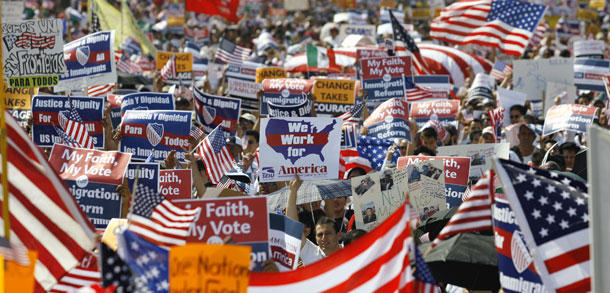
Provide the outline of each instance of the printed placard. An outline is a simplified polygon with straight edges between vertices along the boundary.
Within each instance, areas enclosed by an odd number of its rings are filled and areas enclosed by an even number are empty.
[[[229,64],[227,68],[226,75],[225,74],[226,79],[231,78],[255,82],[256,80],[256,73],[258,68],[264,67],[263,64],[245,61],[241,65]]]
[[[32,106],[31,99],[32,101],[32,96],[36,94],[39,90],[32,88],[9,88],[5,82],[4,87],[4,101],[6,109],[21,126],[27,126],[28,121],[32,114],[31,110]]]
[[[235,135],[241,107],[241,100],[239,99],[221,96],[216,96],[207,94],[195,88],[194,92],[194,105],[197,121],[202,125],[205,132],[208,133],[212,132],[216,127],[220,125],[225,133],[225,136]]]
[[[308,95],[311,91],[314,82],[313,80],[291,79],[265,79],[262,83],[264,93],[261,99],[261,103],[260,107],[261,115],[269,115],[268,110],[267,101],[270,101],[277,105],[300,105],[303,101],[303,95]]]
[[[546,136],[562,130],[565,130],[579,132],[586,132],[587,126],[592,124],[598,108],[593,106],[586,106],[574,104],[566,104],[564,105],[557,105],[550,108],[545,118],[543,130],[543,136]]]
[[[95,148],[104,148],[104,136],[105,132],[103,128],[102,121],[104,102],[103,98],[99,97],[72,97],[69,99],[65,96],[34,96],[32,103],[33,126],[32,135],[34,142],[40,146],[49,147],[56,143],[60,143],[61,140],[53,126],[61,127],[58,116],[61,111],[67,115],[69,105],[67,101],[71,101],[73,107],[82,119],[93,142]]]
[[[110,118],[113,130],[114,129],[116,129],[121,122],[121,106],[123,95],[108,94],[106,100],[111,109],[110,114]]]
[[[603,59],[604,53],[604,45],[605,47],[604,41],[598,40],[580,40],[573,43],[574,49],[573,48],[574,53],[574,57],[580,58],[581,57],[594,58]]]
[[[228,91],[231,96],[243,97],[255,100],[257,99],[257,92],[263,88],[260,83],[232,78],[228,78]]]
[[[216,292],[223,292],[246,293],[248,288],[249,277],[250,255],[252,250],[249,246],[233,245],[186,244],[182,246],[175,246],[170,249],[169,254],[169,281],[171,284],[171,292],[204,292],[209,290]]]
[[[406,169],[408,173],[409,191],[409,198],[411,206],[418,212],[420,220],[424,221],[437,212],[447,209],[445,193],[445,186],[444,165],[442,160],[432,160],[430,161],[423,161],[415,164],[407,165]]]
[[[168,76],[168,80],[164,82],[171,84],[178,84],[182,81],[187,83],[192,80],[193,62],[193,57],[191,52],[185,53],[175,53],[169,52],[157,51],[156,62],[157,70],[161,70],[170,59],[175,55],[176,72],[176,76]]]
[[[252,247],[251,259],[257,266],[252,270],[259,271],[263,270],[261,264],[269,258],[269,245],[268,241],[269,233],[269,220],[266,197],[240,197],[236,198],[201,199],[179,200],[173,202],[179,207],[191,209],[200,207],[201,211],[191,226],[187,238],[187,243],[197,242],[211,244],[223,244],[223,239],[227,236],[231,236],[233,242],[237,244],[247,245]]]
[[[422,161],[437,160],[444,160],[445,189],[445,193],[447,208],[451,208],[455,206],[459,206],[462,202],[462,197],[468,185],[469,180],[468,176],[470,168],[470,163],[471,159],[466,157],[453,157],[410,156],[406,157],[400,157],[397,163],[397,167],[400,171],[408,165],[416,164]]]
[[[188,148],[188,140],[191,127],[191,122],[192,112],[188,111],[139,111],[129,110],[124,114],[121,130],[122,139],[119,148],[123,152],[132,153],[132,158],[136,159],[145,160],[153,153],[152,160],[157,161],[164,160],[171,150],[176,150],[175,157],[181,162],[185,162],[184,158],[185,152],[184,148]]]
[[[41,19],[15,22],[2,21],[2,45],[4,72],[4,77],[8,82],[9,87],[23,87],[27,88],[56,86],[59,82],[59,75],[66,73],[66,67],[63,56],[63,25],[61,19]],[[23,4],[19,3],[23,9]],[[18,15],[20,19],[21,11]]]
[[[457,114],[460,107],[460,101],[456,100],[437,100],[435,101],[431,101],[415,102],[411,103],[410,117],[414,118],[420,129],[428,120],[438,120],[444,126],[454,123]]]
[[[602,80],[602,76],[610,74],[610,60],[592,59],[582,59],[578,58],[574,60],[574,85],[580,90],[588,90],[601,92],[605,92],[605,88]]]
[[[137,176],[138,185],[142,184],[148,187],[153,190],[158,191],[160,187],[160,168],[159,164],[155,163],[147,163],[131,162],[128,166],[124,176],[127,180],[130,191],[134,191],[134,183]]]
[[[167,93],[138,92],[122,96],[121,103],[121,116],[123,116],[127,110],[174,110],[175,105],[174,100],[173,94]]]
[[[408,124],[409,117],[408,108],[408,103],[403,99],[392,99],[383,103],[373,111],[369,117],[365,120],[363,125],[369,129],[369,135],[374,137],[387,139],[396,138],[411,140],[410,130]]]
[[[452,88],[450,81],[449,75],[416,75],[414,76],[405,76],[404,79],[409,79],[418,86],[423,87],[429,88],[428,92],[432,95],[430,97],[422,100],[429,100],[448,99],[449,95],[449,92]]]
[[[258,68],[256,69],[256,73],[255,82],[260,84],[263,80],[268,79],[272,79],[285,78],[287,77],[286,70],[282,68],[274,67],[269,67],[265,68]]]
[[[324,107],[321,112],[316,111],[316,113],[325,114],[337,114],[346,112],[345,107],[340,105],[349,105],[349,109],[355,102],[356,80],[324,79],[316,79],[313,86],[313,94],[316,98],[316,104],[328,104],[328,106]]]
[[[75,90],[81,90],[90,86],[97,85],[103,85],[117,82],[117,77],[115,65],[114,47],[115,31],[103,31],[88,35],[65,45],[63,49],[64,57],[64,61],[67,69],[65,74],[60,76],[58,85],[53,88],[55,92]]]
[[[339,170],[339,156],[342,120],[338,119],[322,117],[304,117],[296,118],[265,118],[261,120],[260,159],[259,167],[261,171],[260,182],[286,181],[298,174],[302,180],[326,179],[337,179]]]
[[[493,144],[475,144],[439,147],[437,155],[439,156],[462,157],[467,157],[471,158],[470,165],[469,179],[471,183],[477,182],[487,170],[489,170],[493,168],[491,161],[494,156],[504,159],[508,159],[509,155],[509,143],[495,143]]]
[[[159,193],[166,197],[166,198],[170,200],[181,199],[190,199],[191,197],[192,178],[191,174],[192,170],[190,169],[179,169],[175,170],[159,170]]]
[[[312,109],[311,100],[307,97],[303,95],[302,103],[295,105],[277,105],[270,101],[267,102],[269,117],[312,117]]]
[[[369,108],[377,106],[381,101],[393,98],[402,98],[405,96],[402,75],[411,75],[412,61],[410,56],[401,56],[399,57],[373,58],[360,60],[360,64],[362,72],[362,86],[367,91],[369,99]]]
[[[349,35],[359,35],[370,38],[373,42],[376,38],[376,25],[367,25],[345,24],[341,24],[339,30],[339,40],[343,40]]]
[[[303,224],[283,215],[269,213],[269,220],[270,225],[269,236],[269,243],[271,251],[271,256],[277,265],[280,271],[287,271],[297,269],[301,246],[301,238],[304,228]]]
[[[357,49],[356,54],[356,59],[361,60],[359,59],[378,58],[388,57],[387,52],[386,50],[382,49],[376,49],[372,48],[370,49]]]

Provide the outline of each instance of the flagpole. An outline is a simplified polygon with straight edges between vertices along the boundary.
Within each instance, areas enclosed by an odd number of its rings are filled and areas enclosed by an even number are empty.
[[[4,227],[4,237],[10,241],[10,230],[9,196],[7,161],[7,133],[5,111],[6,113],[5,97],[3,92],[0,110],[0,150],[2,158],[1,166],[2,168],[1,178],[2,182],[2,199],[3,201],[2,208]],[[3,59],[2,50],[0,50],[0,85],[3,91],[6,85],[4,81]],[[0,30],[0,39],[2,39],[2,33]],[[2,20],[1,13],[0,15],[0,24]],[[2,7],[0,2],[0,11]]]

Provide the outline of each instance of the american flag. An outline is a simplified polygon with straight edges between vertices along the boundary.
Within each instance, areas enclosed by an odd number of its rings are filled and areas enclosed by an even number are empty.
[[[100,243],[101,273],[103,286],[107,288],[114,285],[115,290],[112,292],[131,292],[133,291],[131,283],[132,279],[132,275],[127,264],[120,258],[116,252],[103,242]]]
[[[0,254],[4,256],[4,260],[8,260],[16,262],[24,266],[29,266],[30,262],[28,254],[28,251],[26,247],[18,243],[12,243],[7,239],[3,237],[0,237]]]
[[[427,265],[424,260],[422,255],[416,245],[413,243],[413,248],[415,263],[415,271],[413,272],[414,282],[414,293],[440,293],[441,291],[433,277]],[[414,213],[417,214],[417,212]]]
[[[128,264],[133,274],[134,284],[135,287],[133,292],[169,292],[169,255],[168,251],[150,242],[129,230],[126,230],[117,236],[118,242],[118,253],[121,259]]]
[[[168,80],[176,77],[177,76],[176,65],[176,60],[175,62],[176,55],[173,55],[167,62],[163,67],[160,72],[161,77],[163,81],[167,82]]]
[[[536,28],[533,35],[530,40],[529,44],[527,45],[531,48],[534,48],[538,46],[541,42],[545,35],[547,31],[547,25],[541,22]]]
[[[512,67],[500,60],[497,60],[489,74],[496,80],[503,80],[509,74],[513,72]]]
[[[142,50],[140,42],[136,39],[132,37],[128,36],[121,44],[119,47],[121,49],[129,55],[140,55],[142,54]]]
[[[24,32],[16,39],[15,44],[17,47],[29,49],[42,49],[53,48],[55,45],[55,36],[46,36],[38,35],[34,33],[30,32]]]
[[[415,69],[419,74],[424,75],[430,74],[430,71],[426,62],[422,56],[418,47],[413,39],[404,28],[401,24],[394,16],[390,9],[390,15],[392,27],[395,46],[396,55],[400,56],[409,55],[409,51],[412,58]]]
[[[130,231],[149,241],[161,246],[168,247],[185,244],[188,234],[188,230],[192,222],[198,214],[200,209],[182,209],[175,206],[161,194],[143,184],[139,184],[136,189],[135,202],[129,228]]]
[[[190,133],[190,137],[191,137],[195,140],[199,140],[202,135],[204,135],[203,131],[198,127],[192,125]]]
[[[14,119],[8,115],[6,119],[8,155],[7,160],[8,168],[12,171],[8,174],[11,224],[11,241],[23,244],[29,250],[35,250],[39,251],[36,267],[36,291],[47,291],[69,270],[76,266],[80,260],[95,247],[97,234],[91,222],[84,213],[63,181],[48,163],[46,158]]]
[[[347,179],[346,177],[349,171],[355,168],[362,168],[366,173],[370,172],[373,168],[371,167],[371,163],[368,159],[361,157],[357,149],[346,149],[340,150],[339,171],[339,179]]]
[[[247,59],[251,52],[251,49],[244,47],[238,45],[229,40],[223,38],[220,43],[219,47],[216,53],[215,58],[229,64],[240,65]]]
[[[494,131],[493,133],[494,141],[496,142],[500,142],[502,138],[501,133],[503,125],[504,113],[504,109],[503,107],[499,107],[489,111],[488,114],[490,121],[490,123]]]
[[[528,246],[535,251],[534,261],[544,283],[548,290],[559,292],[586,292],[591,291],[590,264],[588,199],[586,183],[570,177],[505,160],[495,159],[495,166],[503,187]]]
[[[109,84],[92,86],[88,88],[87,95],[91,97],[103,97],[107,96],[107,94],[112,92],[112,91],[115,87],[115,83],[111,83]]]
[[[59,112],[58,117],[59,123],[60,125],[67,135],[73,138],[83,148],[93,149],[94,147],[93,141],[81,117],[73,106],[70,99],[68,99],[68,110]]]
[[[371,162],[371,167],[376,170],[380,170],[383,165],[386,155],[387,149],[395,143],[391,140],[359,135],[358,138],[358,144],[357,149],[361,157],[366,159]],[[396,163],[399,156],[397,151],[392,158],[392,162]]]
[[[59,282],[52,288],[50,292],[74,292],[81,288],[95,284],[99,284],[101,281],[101,277],[98,265],[98,258],[95,254],[91,253],[82,259],[80,264],[71,270],[59,280]]]
[[[420,86],[416,84],[412,81],[411,77],[405,76],[403,74],[403,81],[404,89],[407,101],[411,102],[415,101],[419,101],[432,98],[433,96],[429,88]]]
[[[534,31],[545,12],[546,6],[518,0],[461,0],[443,9],[440,16],[434,19],[431,25],[430,36],[436,39],[457,45],[476,44],[483,46],[497,47],[506,54],[521,56],[525,50]]]
[[[358,124],[360,121],[365,104],[364,103],[360,103],[355,105],[350,109],[350,110],[341,115],[336,117],[341,119],[346,123]]]
[[[126,57],[123,58],[122,58],[117,62],[116,69],[119,71],[131,74],[136,74],[142,72],[142,70],[140,66],[130,60]],[[164,66],[164,68],[162,70],[166,68]]]
[[[492,229],[492,218],[491,207],[493,192],[493,185],[490,181],[494,178],[491,170],[486,172],[472,188],[469,197],[461,203],[456,212],[439,233],[439,234],[432,244],[432,248],[441,242],[457,234]]]
[[[187,53],[192,53],[193,60],[201,58],[200,53],[201,48],[195,43],[190,41],[186,41],[185,44],[184,52]]]
[[[409,260],[410,243],[411,241],[409,223],[409,206],[405,203],[377,227],[361,237],[355,242],[330,255],[311,266],[306,266],[295,271],[276,273],[251,272],[248,292],[254,293],[263,292],[305,292],[314,290],[320,292],[410,292],[413,287],[413,280]]]
[[[71,147],[78,148],[82,148],[82,146],[76,141],[71,137],[65,133],[62,129],[54,125],[54,128],[57,134],[61,139],[61,143],[62,143]]]
[[[208,177],[211,183],[217,184],[225,173],[234,168],[236,164],[226,144],[225,137],[221,128],[220,124],[202,141],[198,147],[198,152],[204,163]]]

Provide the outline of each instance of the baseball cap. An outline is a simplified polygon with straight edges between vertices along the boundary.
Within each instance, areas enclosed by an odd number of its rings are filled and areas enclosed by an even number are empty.
[[[240,118],[247,120],[253,123],[256,123],[256,119],[257,120],[255,116],[254,115],[249,113],[246,113],[242,115],[241,114]]]

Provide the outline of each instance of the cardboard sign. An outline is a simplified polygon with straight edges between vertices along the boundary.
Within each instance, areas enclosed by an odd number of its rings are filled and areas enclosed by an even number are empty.
[[[114,47],[115,31],[104,31],[91,34],[69,43],[63,47],[64,61],[67,69],[65,74],[61,75],[59,81],[58,85],[53,88],[55,92],[74,90],[80,90],[95,85],[103,85],[117,82],[117,77],[115,65]]]
[[[57,134],[53,126],[61,127],[59,121],[58,115],[61,111],[67,114],[68,108],[68,101],[70,100],[74,109],[76,110],[82,119],[92,139],[95,148],[104,148],[104,136],[105,132],[102,123],[102,119],[104,103],[103,98],[91,97],[72,97],[69,99],[65,96],[35,96],[32,103],[33,123],[32,135],[34,142],[40,146],[52,146],[56,143],[60,143],[61,139]]]
[[[192,112],[188,111],[139,111],[129,110],[124,114],[121,130],[122,140],[119,147],[122,152],[132,153],[134,159],[146,160],[152,152],[154,161],[164,160],[171,150],[176,150],[175,156],[180,162],[184,162],[185,148],[188,148],[188,140],[190,133]]]
[[[363,25],[345,24],[341,24],[339,31],[339,39],[341,40],[345,39],[349,35],[359,35],[370,38],[373,42],[376,38],[376,29],[375,25]]]
[[[138,185],[142,184],[148,187],[153,190],[158,191],[160,188],[160,168],[159,164],[155,163],[137,163],[133,162],[128,165],[127,170],[125,173],[125,177],[127,180],[130,191],[134,191],[134,183],[137,176]]]
[[[382,101],[394,98],[402,98],[405,96],[402,75],[412,75],[411,69],[412,67],[410,56],[374,58],[360,60],[360,64],[362,71],[362,86],[367,91],[370,103],[378,99],[377,103],[371,103],[369,107],[378,105]]]
[[[247,246],[231,245],[185,244],[187,245],[172,247],[169,252],[169,281],[171,285],[171,292],[204,292],[208,291],[219,292],[225,292],[246,293],[248,288],[249,278],[249,271],[251,248]]]
[[[388,57],[387,52],[386,50],[382,49],[377,49],[371,48],[373,49],[357,49],[356,54],[356,58],[357,60],[364,59],[375,58],[379,58]]]
[[[310,93],[314,82],[313,80],[291,79],[267,79],[262,82],[264,92],[261,101],[260,110],[262,115],[269,115],[268,110],[267,101],[270,101],[277,105],[300,105],[303,101],[303,94],[307,95]]]
[[[172,200],[177,199],[191,199],[192,183],[191,169],[178,169],[176,170],[159,170],[159,192],[168,199]]]
[[[301,103],[296,105],[277,105],[270,101],[267,102],[268,110],[268,117],[312,117],[312,109],[311,100],[307,97],[304,96]]]
[[[577,90],[574,85],[567,85],[559,83],[553,82],[547,82],[545,94],[544,107],[543,112],[544,110],[544,117],[548,111],[555,103],[555,98],[560,95],[560,104],[568,104],[573,102],[576,96]],[[567,94],[562,95],[563,91]]]
[[[579,58],[592,58],[603,59],[604,53],[604,47],[605,45],[603,41],[599,40],[580,40],[573,43],[574,49],[573,48],[574,53],[574,57]]]
[[[22,19],[24,8],[24,2],[16,1],[2,1],[2,17],[3,23],[20,22]]]
[[[610,74],[610,60],[590,59],[574,59],[574,84],[578,90],[587,90],[605,92],[605,88],[603,84],[602,76]]]
[[[570,58],[553,58],[549,59],[525,60],[513,60],[513,90],[525,93],[530,100],[539,100],[543,98],[542,93],[546,87],[546,82],[551,81],[570,85],[574,84],[574,61]]]
[[[469,180],[468,176],[470,168],[470,158],[462,157],[441,157],[419,156],[410,156],[406,157],[400,157],[397,163],[397,167],[400,171],[408,165],[419,163],[420,161],[439,160],[444,160],[445,189],[445,193],[447,208],[451,208],[455,206],[459,206],[462,202],[462,197],[468,185]]]
[[[287,271],[296,269],[298,265],[298,262],[301,249],[301,238],[304,228],[303,224],[285,216],[277,214],[269,213],[269,220],[270,225],[269,234],[269,243],[271,251],[271,256],[278,266],[279,271]]]
[[[339,168],[339,156],[342,120],[338,119],[322,117],[302,117],[298,118],[262,118],[260,142],[260,157],[259,171],[261,169],[260,182],[286,181],[298,174],[302,180],[328,179],[337,179]]]
[[[404,99],[392,99],[385,102],[375,109],[371,115],[365,120],[363,125],[369,129],[369,135],[374,137],[387,139],[396,138],[411,140],[410,130],[408,124],[409,117],[408,104]]]
[[[316,79],[313,88],[313,94],[316,98],[316,103],[315,105],[317,114],[325,114],[336,115],[345,113],[352,108],[355,102],[356,80],[325,79]]]
[[[122,100],[123,96],[121,95],[109,94],[108,95],[106,99],[111,109],[110,116],[112,127],[114,129],[116,129],[121,122],[122,113],[121,108]]]
[[[193,64],[193,57],[191,52],[185,53],[176,53],[157,51],[156,62],[157,70],[161,70],[172,57],[175,56],[176,72],[176,76],[169,76],[167,81],[164,82],[171,84],[178,84],[181,82],[189,82],[192,80]]]
[[[194,96],[194,105],[197,121],[202,125],[205,132],[208,133],[212,132],[216,127],[220,125],[226,136],[234,135],[236,131],[241,107],[241,99],[219,96],[209,95],[195,88],[193,92]]]
[[[248,98],[252,100],[257,100],[257,92],[262,89],[261,84],[255,82],[242,80],[233,78],[228,78],[228,91],[231,96],[234,96]]]
[[[121,116],[123,116],[127,110],[174,110],[174,106],[175,106],[173,94],[165,93],[138,92],[123,96],[121,100]]]
[[[267,79],[271,79],[286,78],[286,70],[282,68],[272,67],[268,67],[270,68],[257,68],[256,71],[256,75],[255,82],[260,84],[263,80]]]
[[[11,22],[2,22],[3,41],[2,45],[4,73],[4,77],[8,82],[9,87],[23,87],[27,88],[40,87],[48,87],[57,85],[59,81],[59,75],[66,73],[66,65],[63,59],[63,27],[61,19],[43,19],[37,20]],[[23,10],[23,4],[21,3],[21,7]],[[21,16],[20,12],[17,16]]]
[[[201,211],[190,228],[187,238],[188,243],[197,242],[211,244],[223,244],[223,239],[227,236],[231,236],[233,243],[247,245],[252,247],[251,260],[257,266],[252,270],[257,271],[263,270],[261,264],[269,258],[269,245],[268,241],[269,231],[269,218],[267,208],[267,201],[266,197],[237,197],[235,198],[201,199],[179,200],[174,201],[174,204],[180,207],[190,209],[200,207]]]
[[[587,126],[592,124],[598,108],[593,106],[587,106],[572,104],[567,104],[565,105],[558,105],[551,107],[546,116],[544,123],[543,136],[546,136],[562,130],[574,131],[583,133],[587,131]]]
[[[509,143],[496,143],[494,144],[476,144],[438,147],[438,156],[463,157],[468,157],[471,159],[469,177],[470,182],[477,182],[486,171],[493,168],[491,161],[494,156],[504,159],[509,159]]]
[[[408,173],[409,191],[409,198],[411,206],[417,211],[421,220],[424,221],[437,212],[447,209],[447,200],[445,194],[445,186],[444,165],[442,160],[431,160],[429,161],[423,161],[405,166]]]
[[[4,87],[4,101],[6,109],[21,126],[27,126],[28,121],[32,114],[31,110],[32,106],[31,99],[32,101],[32,96],[38,92],[38,90],[33,88],[9,88],[5,82]]]
[[[456,100],[438,100],[436,101],[431,101],[415,102],[411,103],[410,117],[414,118],[420,128],[429,120],[438,120],[444,126],[455,122],[455,119],[460,107],[460,101]]]

